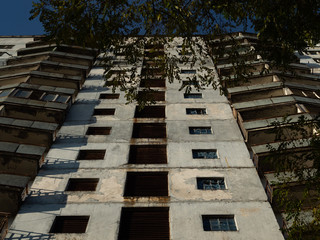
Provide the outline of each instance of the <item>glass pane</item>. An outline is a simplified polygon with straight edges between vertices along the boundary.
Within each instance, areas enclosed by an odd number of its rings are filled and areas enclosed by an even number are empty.
[[[0,97],[4,97],[7,96],[11,93],[12,89],[8,89],[6,90],[0,91]]]
[[[53,101],[55,99],[56,95],[54,94],[47,94],[41,98],[43,99],[41,100],[48,101]]]
[[[55,101],[57,102],[64,103],[66,103],[68,101],[69,97],[69,96],[64,95],[60,95],[60,97],[59,95]]]
[[[13,95],[16,97],[24,98],[28,98],[32,92],[33,91],[19,90]]]

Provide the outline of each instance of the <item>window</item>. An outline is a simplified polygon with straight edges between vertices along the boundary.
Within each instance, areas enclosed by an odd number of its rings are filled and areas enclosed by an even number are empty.
[[[49,93],[45,93],[41,98],[41,100],[46,101],[54,102],[67,103],[70,98],[69,96],[65,95],[61,95]]]
[[[99,109],[94,109],[93,115],[114,115],[115,113],[115,109],[113,108],[97,108]]]
[[[212,132],[211,127],[189,127],[189,133],[192,134],[212,134]]]
[[[196,74],[196,70],[181,70],[181,74]]]
[[[98,183],[99,179],[95,178],[71,178],[69,180],[66,188],[65,191],[95,191]]]
[[[207,114],[206,111],[206,109],[204,108],[187,108],[186,110],[186,114],[189,115],[203,115]]]
[[[102,93],[104,94],[100,94],[99,99],[119,99],[120,94],[114,94],[106,93]]]
[[[166,145],[132,145],[130,146],[129,159],[129,164],[163,164],[167,163],[167,150]]]
[[[213,149],[195,149],[197,150],[192,150],[192,154],[194,159],[214,159],[218,158],[217,153],[217,151]]]
[[[0,45],[0,49],[12,49],[14,46],[15,45]]]
[[[80,150],[78,155],[77,160],[103,160],[105,155],[106,150]]]
[[[134,118],[165,118],[165,106],[145,106],[144,108],[140,110],[139,107],[136,107],[135,112]]]
[[[168,240],[170,239],[169,222],[169,208],[165,207],[132,207],[130,208],[122,208],[120,222],[120,226],[119,231],[118,240],[146,240],[155,239]]]
[[[139,197],[162,196],[168,196],[168,172],[127,172],[126,184],[125,187],[124,196],[128,197]]]
[[[164,123],[134,123],[133,128],[132,138],[166,138],[166,124]]]
[[[88,129],[86,133],[86,135],[110,135],[111,129],[111,127],[88,127]]]
[[[184,98],[188,99],[191,98],[196,98],[194,99],[200,98],[198,99],[202,98],[202,93],[185,93],[184,96]]]
[[[142,98],[142,99],[144,98],[149,99],[155,101],[165,101],[165,92],[163,91],[145,92],[147,91],[139,91],[138,94],[138,98]]]
[[[236,224],[235,225],[234,215],[203,215],[202,218],[204,231],[237,231]]]
[[[140,87],[165,87],[166,85],[165,79],[160,78],[156,78],[152,79],[148,78],[149,79],[142,79],[140,83]]]
[[[7,89],[5,90],[0,90],[0,97],[5,97],[9,95],[12,91],[12,89]]]
[[[13,96],[21,98],[29,98],[32,92],[32,91],[18,89],[18,90],[15,91],[13,95]]]
[[[186,80],[182,81],[182,85],[185,86],[199,86],[199,82],[197,81],[195,80],[197,79],[194,79],[190,80]]]
[[[86,231],[87,225],[89,218],[89,216],[56,216],[50,231],[50,233],[85,233]]]
[[[225,190],[226,188],[224,178],[197,178],[197,189],[204,190]]]

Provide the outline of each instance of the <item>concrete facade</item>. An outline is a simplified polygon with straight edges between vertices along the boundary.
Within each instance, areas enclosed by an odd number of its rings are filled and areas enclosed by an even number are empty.
[[[80,91],[45,159],[45,163],[34,181],[29,194],[12,225],[6,239],[33,240],[58,239],[69,240],[101,239],[114,240],[119,239],[119,233],[122,223],[120,219],[123,208],[150,208],[154,207],[169,208],[169,238],[162,238],[174,240],[190,239],[270,240],[283,239],[274,215],[263,188],[227,99],[209,87],[201,90],[202,98],[194,99],[184,98],[184,91],[178,91],[182,83],[166,83],[167,88],[158,88],[165,92],[165,100],[155,103],[165,107],[165,118],[134,118],[135,104],[126,104],[123,92],[119,92],[119,99],[100,99],[100,94],[113,92],[109,88],[104,86],[103,69],[97,65],[91,70]],[[167,173],[167,196],[125,196],[125,189],[128,172],[136,172]],[[128,164],[131,145],[166,145],[167,163],[155,164]],[[57,216],[90,216],[84,233],[49,233]],[[166,123],[166,138],[132,138],[134,123]],[[232,216],[236,226],[236,231],[204,231],[203,215],[218,216]],[[79,178],[99,178],[95,191],[66,191],[69,180]],[[197,178],[224,178],[225,190],[201,190],[197,188]],[[98,160],[79,160],[80,150],[105,150],[104,157]],[[111,127],[110,135],[87,135],[88,127]],[[215,150],[216,157],[195,159],[192,150]],[[211,134],[189,134],[189,127],[210,127]],[[206,114],[196,115],[186,115],[186,108],[206,108]],[[114,115],[94,115],[94,109],[115,109]],[[165,53],[177,54],[177,48],[175,44],[165,47]],[[207,66],[215,70],[213,63],[207,59]],[[198,64],[193,68],[198,70]],[[184,65],[180,69],[187,69]]]

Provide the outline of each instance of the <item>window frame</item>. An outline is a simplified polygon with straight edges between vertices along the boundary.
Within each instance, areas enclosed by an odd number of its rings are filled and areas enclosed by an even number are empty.
[[[210,126],[206,127],[190,126],[189,129],[189,134],[192,135],[209,135],[213,134],[212,127]],[[201,131],[197,133],[197,130],[199,130]],[[202,130],[206,130],[205,132]]]
[[[207,109],[205,108],[186,108],[186,115],[207,115]]]
[[[203,230],[206,231],[210,231],[229,232],[229,231],[233,232],[238,231],[238,229],[235,217],[234,215],[227,214],[225,215],[202,215]],[[228,227],[229,229],[221,229],[221,221],[222,219],[227,220],[232,220],[233,220],[232,227],[230,230],[230,225],[229,221],[228,222]],[[213,224],[209,222],[213,220],[216,219],[218,220],[219,228],[220,229],[214,229],[212,225],[214,225]]]
[[[224,177],[197,177],[196,180],[197,184],[197,188],[198,190],[202,190],[207,191],[207,190],[212,191],[223,190],[227,190],[227,187],[226,182]],[[217,181],[216,183],[212,182],[206,183],[203,182],[205,181]],[[223,184],[219,184],[222,182],[223,182]],[[205,187],[208,186],[210,187]],[[217,186],[219,187],[214,187]]]
[[[219,158],[218,154],[217,149],[192,149],[192,155],[193,159],[217,159]],[[212,153],[210,152],[214,152],[216,157],[212,158],[213,157],[209,157],[203,156],[204,157],[199,156],[199,152],[200,153],[203,152],[204,152],[204,156],[206,154],[208,155]]]

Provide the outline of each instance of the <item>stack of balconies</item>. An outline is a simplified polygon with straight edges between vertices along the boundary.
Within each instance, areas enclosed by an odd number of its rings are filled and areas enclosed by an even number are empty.
[[[45,156],[51,145],[55,140],[57,132],[64,121],[67,112],[90,70],[96,55],[96,50],[64,45],[48,44],[40,40],[27,43],[26,47],[17,51],[17,56],[9,58],[4,66],[0,67],[0,212],[5,212],[14,215],[18,210],[21,203],[28,193],[28,187],[35,177],[44,160]],[[1,225],[2,218],[0,219],[0,227],[6,224]]]

